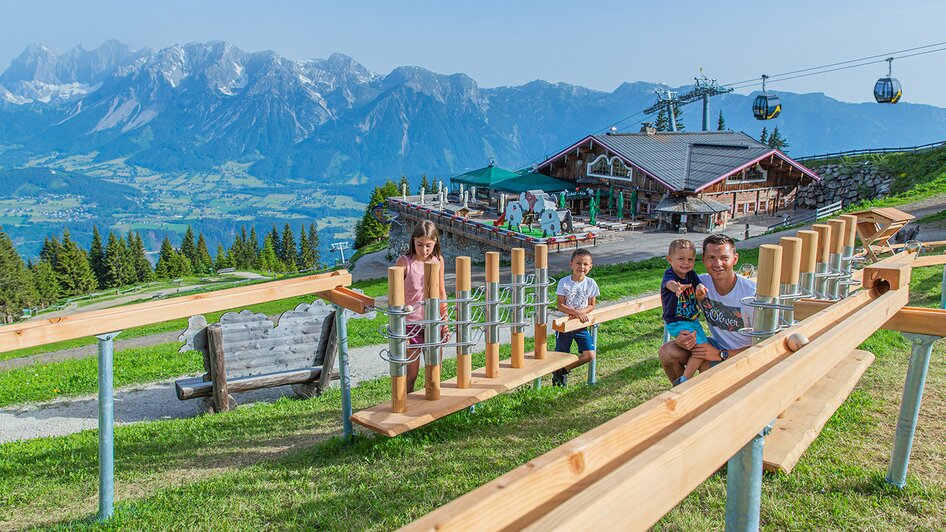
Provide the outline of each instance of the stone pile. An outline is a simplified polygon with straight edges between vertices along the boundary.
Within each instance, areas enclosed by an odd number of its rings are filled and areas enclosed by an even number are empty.
[[[893,181],[893,177],[885,174],[881,168],[873,160],[819,166],[813,165],[811,169],[823,178],[821,182],[813,183],[799,189],[798,198],[798,207],[803,208],[813,208],[841,201],[845,206],[856,201],[887,196],[890,192],[890,187]]]

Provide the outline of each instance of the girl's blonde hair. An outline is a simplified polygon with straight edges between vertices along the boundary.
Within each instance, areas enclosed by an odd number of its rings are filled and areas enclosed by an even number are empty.
[[[423,220],[416,225],[412,232],[407,256],[413,259],[416,253],[414,242],[416,238],[425,237],[432,239],[435,243],[432,255],[437,258],[442,257],[440,239],[440,232],[434,223],[429,220]]]

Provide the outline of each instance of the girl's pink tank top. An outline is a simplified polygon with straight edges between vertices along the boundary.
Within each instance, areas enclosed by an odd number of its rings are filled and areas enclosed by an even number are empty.
[[[415,321],[423,319],[423,308],[422,303],[424,298],[423,289],[424,267],[424,262],[405,255],[406,260],[405,277],[405,304],[414,307],[413,312],[408,316],[408,320]],[[442,258],[438,258],[441,268],[445,266]]]

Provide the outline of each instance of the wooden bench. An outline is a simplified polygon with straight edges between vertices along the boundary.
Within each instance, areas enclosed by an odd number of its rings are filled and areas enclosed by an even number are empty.
[[[266,315],[254,313],[248,310],[224,314],[216,324],[207,325],[206,320],[202,315],[190,317],[188,329],[179,338],[186,343],[180,350],[197,350],[203,354],[205,375],[177,380],[175,384],[177,397],[181,400],[204,398],[207,411],[218,412],[227,411],[236,405],[231,393],[292,384],[297,395],[308,398],[319,394],[329,385],[337,354],[334,307],[320,300],[310,304],[301,304],[291,311],[282,314],[275,325]]]

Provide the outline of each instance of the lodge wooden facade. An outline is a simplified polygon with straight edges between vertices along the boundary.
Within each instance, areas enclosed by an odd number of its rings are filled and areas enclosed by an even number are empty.
[[[537,171],[556,178],[573,182],[579,187],[624,190],[625,203],[632,201],[630,191],[637,191],[637,211],[639,215],[659,218],[663,228],[676,229],[681,223],[680,213],[656,212],[659,204],[670,196],[696,197],[715,207],[703,212],[690,212],[681,219],[689,230],[711,230],[725,227],[730,219],[759,214],[773,214],[793,208],[799,186],[821,178],[779,151],[762,144],[744,134],[730,131],[684,133],[650,132],[588,136],[539,165]],[[587,199],[581,204],[571,206],[579,211],[587,208]],[[632,206],[628,204],[623,210],[630,214]]]

